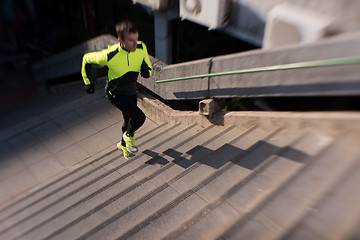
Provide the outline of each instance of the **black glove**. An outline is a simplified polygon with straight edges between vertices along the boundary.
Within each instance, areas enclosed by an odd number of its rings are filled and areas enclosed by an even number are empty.
[[[88,85],[85,85],[85,91],[89,94],[93,94],[94,92],[94,86],[92,83]]]
[[[146,64],[147,63],[143,60],[141,67],[141,71],[140,73],[143,78],[148,78],[150,77],[150,73],[148,72],[152,69]]]

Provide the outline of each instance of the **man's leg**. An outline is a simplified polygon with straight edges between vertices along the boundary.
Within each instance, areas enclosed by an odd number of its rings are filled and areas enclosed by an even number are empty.
[[[113,100],[113,104],[119,109],[122,111],[124,119],[124,123],[122,127],[123,134],[124,132],[128,133],[129,137],[133,138],[135,131],[139,129],[144,123],[146,118],[145,114],[142,111],[137,105],[137,97],[136,95],[130,96],[125,96],[119,95],[121,96],[116,96]],[[123,136],[122,141],[122,145],[124,146],[127,144]],[[134,143],[134,148],[129,150],[137,151],[135,144]]]
[[[127,116],[129,115],[125,112],[122,112],[124,123],[123,121],[122,130],[122,137],[125,132],[127,132],[128,128],[129,128],[130,120],[130,116]],[[122,146],[126,146],[126,144],[123,138],[122,139],[121,141],[122,145]]]

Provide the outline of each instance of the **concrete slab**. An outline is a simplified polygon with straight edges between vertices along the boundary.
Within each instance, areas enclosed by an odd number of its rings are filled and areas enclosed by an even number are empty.
[[[88,122],[84,121],[67,129],[65,131],[74,141],[78,142],[87,138],[97,133],[98,131],[91,125]]]
[[[6,124],[7,128],[1,130],[1,146],[0,177],[2,188],[0,192],[0,204],[5,202],[41,185],[43,182],[66,173],[85,161],[93,159],[92,156],[114,144],[116,140],[121,138],[121,129],[120,125],[122,120],[121,112],[111,105],[105,97],[102,90],[93,95],[75,94],[65,94],[61,97],[52,96],[44,97],[29,103],[12,112],[0,120],[6,122],[13,121],[13,124]],[[33,111],[28,111],[29,107]]]
[[[20,157],[16,154],[7,154],[9,155],[5,156],[1,159],[0,166],[0,178],[1,180],[5,180],[7,178],[13,176],[21,171],[22,171],[27,168],[26,164],[24,164]]]
[[[153,113],[156,103],[150,108],[144,108],[148,117],[165,110],[155,118],[163,117],[161,126],[149,118],[139,132],[137,142],[141,150],[132,161],[125,160],[115,146],[122,120],[113,121],[117,113],[104,97],[94,95],[81,97],[82,103],[67,102],[50,113],[37,115],[43,122],[20,134],[14,135],[0,146],[1,166],[5,166],[5,178],[0,173],[0,207],[13,203],[6,209],[0,209],[0,229],[12,228],[7,232],[0,232],[0,237],[15,238],[40,238],[48,236],[52,239],[74,238],[82,235],[87,238],[110,237],[134,237],[138,234],[166,237],[169,223],[174,234],[169,236],[178,237],[195,222],[205,220],[202,224],[220,217],[219,228],[215,229],[217,236],[237,222],[238,216],[235,205],[253,200],[246,193],[257,193],[258,188],[269,190],[266,194],[256,195],[258,202],[266,201],[290,174],[299,174],[297,166],[302,164],[300,158],[318,154],[317,149],[333,141],[345,128],[338,127],[348,114],[336,115],[334,126],[325,115],[291,113],[236,113],[222,115],[225,126],[203,126],[205,116],[195,117],[191,113],[185,124],[172,124],[179,121],[176,114],[162,105]],[[283,200],[270,199],[269,206],[275,206],[276,210],[269,207],[258,218],[261,224],[248,227],[250,237],[259,227],[270,231],[274,230],[274,216],[284,221],[282,202],[287,202],[293,196],[299,196],[304,190],[302,186],[309,185],[318,173],[328,175],[327,169],[333,170],[344,149],[354,154],[359,152],[351,144],[359,139],[353,138],[332,149],[330,153],[319,158],[332,158],[330,166],[319,163],[311,174],[311,181],[304,175],[294,191],[290,188],[278,196],[286,196]],[[234,194],[232,200],[226,201],[229,189],[249,183],[247,176],[255,180],[240,194]],[[298,145],[294,148],[309,154],[302,154],[290,148],[274,162],[274,154],[282,151],[284,146],[295,141]],[[311,127],[320,125],[337,129],[329,131]],[[235,125],[225,134],[219,134],[230,124]],[[311,137],[299,138],[305,131],[309,131]],[[267,188],[273,174],[275,186]],[[340,178],[345,172],[334,169],[340,174],[335,178]],[[356,122],[356,117],[342,123]],[[278,129],[292,129],[281,133]],[[156,227],[163,231],[155,234]],[[21,196],[26,196],[23,200],[16,202]],[[319,123],[312,124],[318,117]],[[349,162],[353,163],[357,160],[353,158]]]
[[[29,168],[29,171],[35,176],[39,183],[43,182],[47,180],[52,177],[53,177],[62,172],[66,169],[65,168],[62,164],[59,163],[55,157],[56,156],[51,156],[47,158],[34,165]]]
[[[90,136],[92,137],[84,138],[86,139],[80,141],[79,143],[82,148],[91,155],[98,153],[98,152],[107,148],[114,144],[108,140],[101,132],[98,132],[93,135]]]
[[[25,165],[29,167],[35,164],[36,164],[46,158],[50,157],[52,155],[51,151],[48,150],[42,142],[38,142],[30,147],[26,148],[22,151],[19,151],[19,155],[22,161]]]
[[[60,132],[54,136],[50,137],[43,141],[43,143],[48,150],[52,153],[54,154],[76,143],[66,132]]]
[[[1,185],[11,194],[3,201],[7,201],[14,198],[23,192],[27,191],[31,188],[40,183],[40,182],[36,176],[31,172],[29,168],[24,168],[21,170],[16,172],[16,174],[12,174],[12,175],[5,178],[5,179],[1,180]],[[14,162],[14,164],[20,164],[15,162]]]
[[[72,167],[90,158],[92,156],[87,152],[77,143],[76,143],[56,153],[55,156],[56,160],[63,166],[67,169]]]

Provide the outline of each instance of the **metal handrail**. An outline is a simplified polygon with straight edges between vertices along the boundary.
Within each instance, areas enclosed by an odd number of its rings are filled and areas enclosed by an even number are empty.
[[[277,65],[268,66],[252,68],[232,71],[213,73],[203,74],[176,78],[161,80],[156,81],[156,83],[161,83],[186,80],[193,79],[220,76],[239,74],[249,73],[262,72],[270,71],[285,70],[297,69],[315,67],[322,67],[342,65],[360,64],[360,56],[355,56],[353,57],[349,57],[337,58],[322,60],[311,61],[294,63]]]

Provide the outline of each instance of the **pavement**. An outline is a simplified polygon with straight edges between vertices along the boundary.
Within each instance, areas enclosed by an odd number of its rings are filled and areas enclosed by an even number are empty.
[[[94,95],[87,95],[83,93],[71,93],[40,97],[19,105],[0,117],[1,126],[0,133],[1,148],[0,153],[0,204],[13,200],[27,193],[43,183],[67,173],[84,161],[89,161],[100,152],[107,148],[114,148],[121,137],[122,116],[120,111],[112,106],[105,97],[103,92],[100,88]]]

